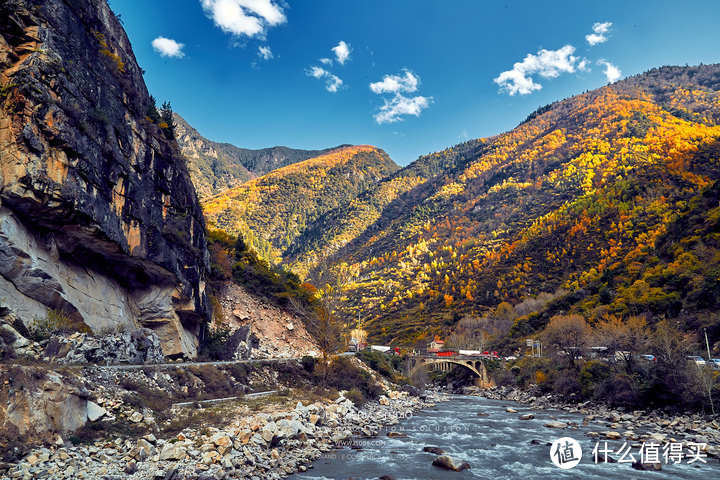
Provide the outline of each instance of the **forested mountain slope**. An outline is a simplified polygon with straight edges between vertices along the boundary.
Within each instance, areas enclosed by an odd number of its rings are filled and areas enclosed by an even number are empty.
[[[491,138],[473,141],[422,158],[379,183],[348,204],[319,217],[287,250],[287,258],[317,277],[318,253],[339,251],[321,266],[326,279],[333,279],[343,291],[338,312],[350,318],[361,317],[374,339],[413,341],[430,330],[446,331],[465,314],[478,315],[504,301],[517,303],[545,292],[555,299],[538,311],[516,320],[512,334],[523,335],[542,328],[552,310],[579,311],[592,320],[609,311],[621,315],[646,312],[694,323],[712,324],[720,290],[718,183],[720,176],[720,65],[692,67],[664,67],[540,108],[514,130]]]
[[[279,146],[255,150],[240,148],[228,143],[213,142],[204,137],[178,114],[174,114],[175,131],[178,143],[183,154],[188,159],[188,168],[200,198],[206,198],[242,184],[246,181],[285,166],[327,153],[339,147],[322,150],[302,150]]]
[[[272,262],[281,261],[285,251],[306,228],[327,212],[351,201],[360,193],[395,171],[399,168],[383,151],[370,145],[343,147],[307,160],[283,167],[205,200],[203,206],[206,217],[211,226],[235,235],[242,234],[262,257]]]

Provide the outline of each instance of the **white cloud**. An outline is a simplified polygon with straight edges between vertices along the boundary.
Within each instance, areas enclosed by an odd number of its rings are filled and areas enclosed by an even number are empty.
[[[310,76],[317,79],[325,79],[325,87],[328,92],[335,93],[340,89],[343,84],[342,79],[322,68],[317,66],[313,66],[306,70],[306,75]]]
[[[265,60],[269,60],[273,58],[274,56],[270,47],[268,46],[259,46],[258,49],[258,56]]]
[[[220,28],[225,32],[237,36],[245,36],[249,37],[264,36],[266,29],[271,26],[275,26],[287,22],[282,8],[271,0],[200,0],[202,6],[206,13],[214,22]]]
[[[602,59],[597,61],[598,65],[606,67],[604,73],[607,79],[607,81],[611,83],[616,81],[622,76],[622,72],[619,68],[608,61]]]
[[[420,79],[407,69],[403,69],[402,75],[385,75],[382,81],[371,83],[370,88],[375,94],[390,93],[394,93],[403,92],[407,93],[416,92],[418,85]]]
[[[612,26],[612,22],[595,22],[592,27],[593,33],[586,35],[585,38],[588,44],[592,46],[602,43],[606,42],[608,39],[607,34],[609,33]]]
[[[378,95],[387,94],[392,94],[392,98],[384,98],[384,104],[374,116],[375,121],[379,124],[401,121],[403,116],[410,115],[418,117],[423,110],[429,107],[433,100],[433,97],[417,96],[406,96],[405,93],[412,93],[417,91],[420,82],[420,78],[407,69],[403,69],[400,75],[385,75],[382,80],[378,82],[370,83],[369,87],[371,91]]]
[[[333,62],[332,59],[328,58],[320,58],[319,60],[322,64],[327,65],[332,65]]]
[[[156,37],[152,42],[152,46],[155,51],[164,57],[181,58],[186,54],[182,51],[184,44],[176,42],[176,41],[168,38],[162,37]]]
[[[344,41],[340,41],[336,46],[331,49],[335,55],[338,62],[342,65],[349,59],[351,51],[351,46]]]
[[[522,62],[515,63],[512,70],[505,71],[493,80],[497,84],[511,96],[517,94],[525,95],[541,89],[543,86],[533,80],[532,76],[537,74],[545,78],[556,78],[562,73],[574,73],[580,59],[572,55],[576,51],[572,45],[566,45],[557,50],[540,49],[536,55],[528,54]],[[583,69],[587,67],[587,63],[579,62]]]
[[[373,116],[378,124],[389,123],[393,123],[402,120],[401,116],[408,115],[413,115],[418,117],[422,111],[428,107],[433,100],[432,97],[417,96],[413,97],[407,97],[399,93],[389,100],[385,99],[383,105],[378,113]]]
[[[577,70],[585,72],[590,71],[590,67],[589,66],[590,62],[587,58],[583,58],[577,65]]]

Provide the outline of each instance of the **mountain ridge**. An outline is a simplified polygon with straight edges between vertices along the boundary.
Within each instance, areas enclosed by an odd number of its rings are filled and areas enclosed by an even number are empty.
[[[302,232],[306,225],[341,203],[350,200],[370,186],[398,168],[384,151],[369,145],[360,145],[340,148],[321,155],[274,170],[265,175],[206,199],[203,204],[206,217],[211,225],[233,234],[243,233],[264,257],[272,261],[279,261],[288,245]]]
[[[240,185],[245,182],[279,168],[333,151],[349,145],[342,145],[320,150],[310,150],[296,149],[284,146],[276,146],[260,149],[248,149],[239,147],[227,142],[217,142],[204,137],[181,116],[175,112],[174,116],[176,137],[182,152],[188,161],[188,168],[199,195],[203,199]]]

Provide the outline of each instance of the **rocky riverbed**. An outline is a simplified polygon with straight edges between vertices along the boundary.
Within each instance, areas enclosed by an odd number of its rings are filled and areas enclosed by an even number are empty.
[[[589,401],[578,403],[569,403],[564,399],[552,394],[534,395],[530,392],[508,387],[497,387],[483,390],[473,388],[467,389],[466,393],[496,400],[506,400],[521,403],[538,410],[558,410],[583,416],[583,425],[593,422],[603,424],[606,430],[585,432],[588,437],[612,440],[624,440],[631,442],[681,443],[685,445],[692,444],[704,444],[707,456],[720,458],[720,422],[717,417],[704,416],[699,414],[686,414],[678,415],[659,410],[643,410],[623,411]],[[578,424],[556,422],[549,428],[568,429],[578,429]]]
[[[74,446],[60,443],[47,447],[35,449],[0,478],[23,479],[87,479],[106,478],[155,479],[279,479],[293,473],[306,471],[316,458],[355,437],[374,437],[384,427],[397,424],[417,410],[431,406],[444,398],[437,394],[412,396],[405,392],[389,390],[380,399],[358,408],[341,394],[335,402],[319,401],[304,406],[301,401],[291,410],[283,409],[251,413],[246,405],[240,405],[228,412],[227,424],[221,427],[188,428],[169,438],[158,438],[152,433],[138,439],[109,438],[86,445]]]
[[[707,458],[691,463],[692,458],[683,458],[681,462],[667,461],[661,457],[660,472],[637,470],[650,465],[634,465],[631,459],[612,453],[607,461],[595,461],[593,451],[596,445],[605,448],[604,439],[589,437],[587,433],[604,431],[606,420],[598,418],[585,424],[583,415],[549,408],[536,411],[528,405],[504,399],[494,400],[479,396],[451,395],[447,401],[422,410],[392,429],[394,434],[381,436],[366,442],[358,439],[361,449],[346,449],[325,455],[314,463],[314,469],[291,476],[292,480],[358,479],[447,480],[483,479],[504,480],[530,479],[535,480],[605,480],[609,479],[638,480],[669,478],[680,480],[706,480],[717,477],[720,465],[717,459]],[[582,461],[574,468],[566,470],[553,465],[551,443],[563,437],[571,437],[577,441],[581,451],[576,452]],[[624,440],[607,440],[607,448],[614,452],[622,448]],[[632,455],[639,460],[639,442],[626,442],[632,445]],[[553,426],[556,422],[567,425],[560,429]],[[442,468],[453,464],[459,471]]]

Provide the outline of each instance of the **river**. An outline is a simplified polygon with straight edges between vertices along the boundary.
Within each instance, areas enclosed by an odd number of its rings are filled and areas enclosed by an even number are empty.
[[[688,466],[686,458],[680,465],[665,464],[661,452],[662,472],[633,470],[629,463],[594,463],[592,453],[597,441],[584,434],[590,431],[601,432],[609,430],[606,423],[591,423],[578,429],[553,429],[543,426],[549,421],[572,421],[582,425],[583,416],[554,410],[536,411],[517,403],[467,396],[453,396],[451,401],[440,403],[436,407],[419,412],[399,425],[393,426],[388,430],[406,434],[407,438],[388,438],[384,433],[376,438],[354,440],[361,450],[346,448],[330,452],[316,461],[309,471],[289,477],[294,480],[361,479],[374,479],[387,474],[398,480],[490,479],[494,480],[513,479],[587,479],[591,480],[618,479],[699,479],[708,480],[720,478],[720,464],[717,459],[706,458],[706,465],[698,461]],[[556,467],[551,461],[547,444],[560,437],[571,437],[577,440],[582,448],[582,460],[576,467],[566,470]],[[469,462],[471,469],[460,472],[445,471],[431,465],[436,455],[421,451],[426,446],[440,447],[449,455],[458,460]],[[617,451],[623,444],[623,440],[608,441],[608,448]],[[519,414],[534,413],[534,420],[519,420]],[[516,409],[519,413],[508,413],[504,410],[509,406]],[[639,448],[633,448],[631,453],[639,459]],[[620,459],[620,455],[611,452],[611,458]],[[538,440],[540,444],[532,444],[531,440]],[[478,416],[479,411],[488,416]]]

